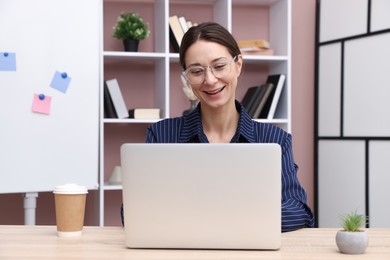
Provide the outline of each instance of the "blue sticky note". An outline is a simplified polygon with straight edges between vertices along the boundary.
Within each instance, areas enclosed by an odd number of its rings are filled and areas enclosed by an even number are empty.
[[[60,72],[56,71],[54,75],[50,85],[51,87],[60,91],[64,93],[66,93],[67,90],[69,86],[71,79],[67,73],[65,72]]]
[[[0,71],[16,71],[16,54],[14,53],[4,52],[0,52]]]

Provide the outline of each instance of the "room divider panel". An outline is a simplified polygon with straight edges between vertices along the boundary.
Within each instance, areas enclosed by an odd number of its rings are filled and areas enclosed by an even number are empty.
[[[315,131],[316,205],[315,209],[319,227],[339,227],[340,215],[356,210],[361,214],[369,215],[369,227],[390,227],[390,208],[384,206],[390,198],[390,190],[388,186],[390,182],[390,82],[389,72],[390,64],[390,19],[387,13],[390,8],[390,1],[382,0],[322,0],[317,3],[316,63],[316,122]]]

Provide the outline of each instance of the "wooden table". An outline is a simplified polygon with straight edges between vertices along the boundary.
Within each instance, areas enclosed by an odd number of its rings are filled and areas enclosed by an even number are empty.
[[[0,226],[0,259],[108,259],[214,259],[232,259],[236,260],[245,259],[297,259],[301,260],[310,259],[390,259],[390,228],[382,229],[367,229],[369,237],[369,245],[365,254],[359,255],[347,255],[339,253],[335,241],[336,229],[304,229],[282,234],[282,248],[277,251],[218,250],[191,250],[127,249],[124,243],[124,232],[122,227],[85,227],[82,236],[77,238],[61,238],[57,236],[56,226]]]

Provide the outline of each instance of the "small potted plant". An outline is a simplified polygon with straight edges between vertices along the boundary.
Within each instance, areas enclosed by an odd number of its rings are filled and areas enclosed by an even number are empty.
[[[368,245],[368,233],[360,228],[366,223],[367,219],[364,215],[357,214],[357,211],[342,216],[342,220],[341,225],[343,228],[343,230],[339,230],[336,235],[336,243],[341,253],[350,254],[360,254],[364,253]]]
[[[118,39],[123,40],[125,51],[137,51],[138,49],[139,41],[145,39],[149,36],[150,32],[148,24],[144,22],[142,18],[138,13],[132,12],[122,12],[118,18],[116,23],[113,28],[114,30],[112,36]]]

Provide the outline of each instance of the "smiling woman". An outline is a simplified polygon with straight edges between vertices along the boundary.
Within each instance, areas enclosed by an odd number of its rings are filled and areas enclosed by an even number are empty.
[[[241,72],[243,61],[241,53],[233,36],[222,26],[216,23],[208,22],[191,27],[184,36],[180,48],[180,60],[184,75],[199,101],[197,108],[191,112],[180,117],[164,119],[154,124],[147,129],[146,143],[276,143],[281,146],[282,156],[282,231],[289,231],[301,228],[314,226],[314,217],[307,203],[306,193],[298,181],[297,174],[298,167],[294,162],[292,150],[292,135],[273,125],[252,120],[247,112],[240,102],[235,99],[238,78]]]
[[[229,142],[234,134],[236,129],[239,115],[234,105],[237,84],[237,80],[241,72],[242,64],[243,59],[239,52],[232,55],[227,48],[223,47],[218,43],[201,39],[194,42],[186,49],[185,60],[185,74],[187,79],[191,86],[194,93],[198,98],[204,111],[211,111],[206,113],[206,116],[214,111],[224,112],[226,116],[222,125],[208,124],[206,121],[204,125],[206,131],[209,131],[210,137],[214,136],[218,140],[210,140],[213,142]],[[214,127],[222,127],[225,129],[218,129]],[[208,119],[214,121],[213,117]],[[185,48],[185,43],[181,48]],[[224,141],[220,140],[221,136]]]

